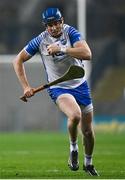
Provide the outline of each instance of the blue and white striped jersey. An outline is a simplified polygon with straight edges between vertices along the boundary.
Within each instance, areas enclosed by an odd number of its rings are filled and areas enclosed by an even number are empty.
[[[36,54],[37,52],[40,54],[47,74],[48,82],[54,81],[55,80],[62,76],[68,69],[71,65],[77,65],[82,66],[82,65],[81,61],[68,55],[61,52],[62,53],[57,53],[53,56],[48,54],[47,50],[47,46],[53,43],[58,43],[59,46],[73,47],[74,43],[83,39],[80,33],[74,28],[66,24],[64,24],[63,27],[63,31],[62,35],[58,38],[55,38],[51,36],[48,32],[49,31],[44,31],[39,35],[35,38],[30,41],[24,48],[26,52],[32,56]],[[50,88],[60,87],[69,89],[70,88],[74,88],[82,84],[85,80],[86,79],[82,78],[80,79],[76,79],[60,83],[60,84],[53,86]]]

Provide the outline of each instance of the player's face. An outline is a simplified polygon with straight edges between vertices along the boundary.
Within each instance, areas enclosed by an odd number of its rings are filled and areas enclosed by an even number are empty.
[[[63,20],[59,20],[61,21],[56,21],[49,23],[48,23],[46,27],[49,33],[52,37],[58,37],[62,34]]]

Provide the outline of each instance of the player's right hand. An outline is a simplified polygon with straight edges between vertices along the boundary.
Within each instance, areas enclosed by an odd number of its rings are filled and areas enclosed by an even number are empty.
[[[29,98],[33,96],[34,94],[34,88],[28,87],[27,86],[24,90],[24,94],[26,98]]]

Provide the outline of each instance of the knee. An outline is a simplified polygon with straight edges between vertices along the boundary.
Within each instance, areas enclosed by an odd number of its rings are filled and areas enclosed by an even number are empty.
[[[81,119],[81,113],[79,112],[75,112],[77,113],[72,113],[72,114],[69,119],[70,119],[71,122],[75,124],[79,124],[79,123]]]

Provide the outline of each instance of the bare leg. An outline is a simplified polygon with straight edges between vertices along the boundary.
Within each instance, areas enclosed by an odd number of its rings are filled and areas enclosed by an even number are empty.
[[[82,115],[81,128],[83,134],[83,138],[85,149],[85,154],[84,159],[83,170],[89,174],[89,175],[94,176],[99,176],[98,172],[97,171],[93,165],[92,164],[92,157],[94,146],[94,131],[92,126],[93,112],[87,112],[89,113],[85,113]]]
[[[57,103],[61,111],[65,113],[65,114],[68,118],[68,122],[67,124],[69,133],[70,141],[70,154],[68,162],[68,165],[71,170],[75,171],[79,169],[78,153],[77,136],[77,128],[79,123],[81,119],[81,110],[75,99],[72,95],[68,94],[62,94],[64,95],[60,95],[57,100]]]
[[[82,114],[81,129],[83,134],[83,140],[85,148],[85,153],[86,155],[90,155],[91,156],[93,152],[94,146],[94,133],[92,125],[93,113],[94,112],[88,112],[87,114],[83,113],[85,114]]]
[[[68,94],[64,94],[60,96],[59,96],[56,103],[57,103],[58,106],[63,113],[64,111],[64,113],[68,118],[68,123],[67,123],[70,139],[73,143],[74,142],[77,140],[77,127],[81,119],[81,110],[75,99],[72,95]]]

